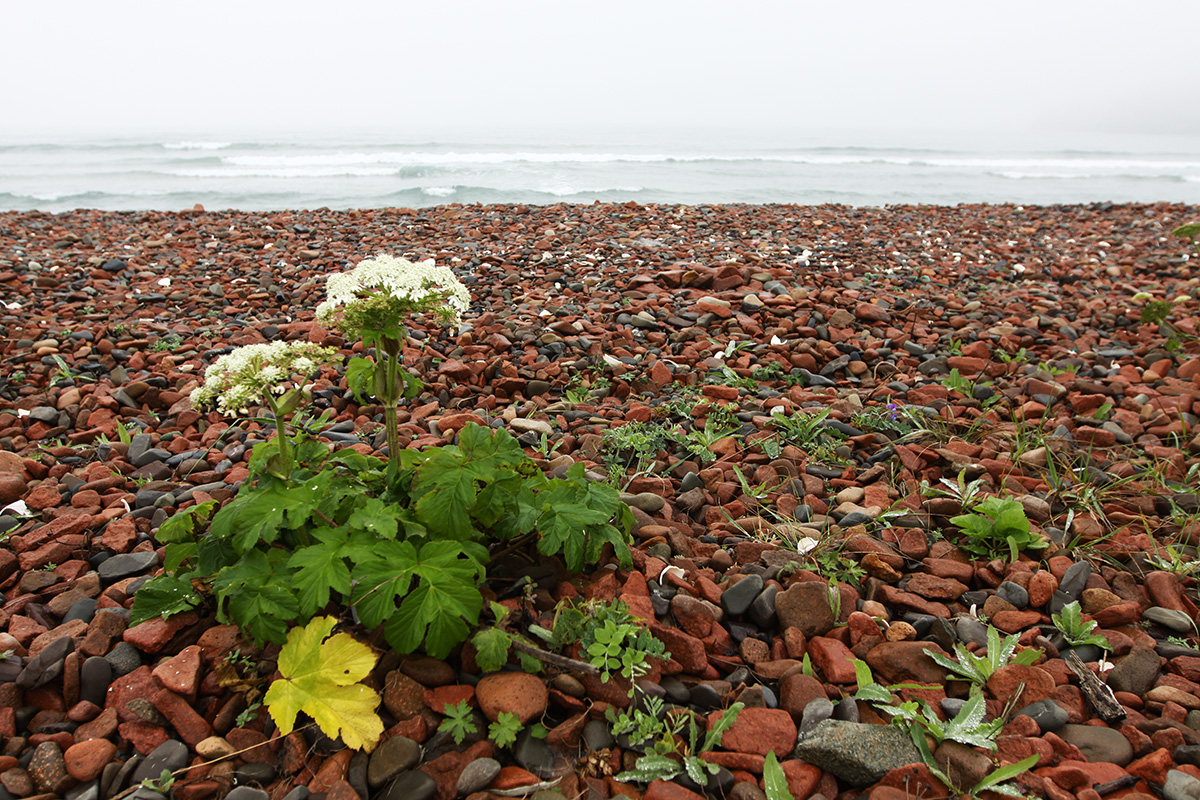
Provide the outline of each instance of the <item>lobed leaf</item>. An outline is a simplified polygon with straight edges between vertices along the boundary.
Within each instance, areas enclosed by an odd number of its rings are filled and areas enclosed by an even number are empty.
[[[263,700],[282,735],[292,733],[299,712],[309,714],[325,734],[333,738],[340,736],[347,746],[356,749],[373,750],[383,731],[382,721],[374,711],[380,699],[375,691],[359,683],[374,667],[377,658],[371,649],[347,634],[330,635],[337,621],[332,617],[315,618],[304,628],[293,628],[280,652],[278,667],[282,677],[271,684]]]

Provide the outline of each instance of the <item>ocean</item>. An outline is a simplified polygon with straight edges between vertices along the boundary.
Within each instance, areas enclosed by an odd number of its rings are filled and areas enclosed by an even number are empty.
[[[857,135],[743,132],[545,132],[536,130],[514,135],[467,136],[453,131],[439,135],[185,136],[0,139],[0,209],[56,212],[82,208],[118,210],[240,209],[414,207],[448,204],[639,202],[677,204],[730,203],[839,204],[862,206],[980,203],[1062,204],[1108,202],[1200,202],[1200,136],[1023,137]]]

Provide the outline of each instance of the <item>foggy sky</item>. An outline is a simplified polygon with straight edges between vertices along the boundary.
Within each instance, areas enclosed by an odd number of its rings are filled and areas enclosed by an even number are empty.
[[[768,128],[902,129],[1007,132],[1119,132],[1200,134],[1196,84],[1200,69],[1192,3],[1149,0],[1140,3],[1045,0],[1038,2],[712,2],[708,0],[417,2],[398,0],[263,2],[259,0],[202,0],[195,2],[61,0],[55,3],[7,3],[5,45],[0,51],[3,97],[0,136],[79,137],[93,133],[352,132],[393,130],[478,131],[547,126],[690,126],[750,131]]]

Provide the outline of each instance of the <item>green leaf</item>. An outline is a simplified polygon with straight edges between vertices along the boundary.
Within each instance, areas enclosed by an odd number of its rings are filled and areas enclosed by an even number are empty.
[[[855,672],[858,689],[861,690],[876,683],[875,682],[871,670],[868,664],[860,659],[856,658],[851,659]]]
[[[373,628],[385,623],[396,611],[396,598],[406,596],[410,589],[417,560],[417,550],[410,542],[378,542],[377,558],[357,562],[352,574],[352,585],[350,604],[354,606],[363,624]]]
[[[142,585],[134,595],[134,602],[130,615],[130,625],[135,625],[153,618],[166,618],[188,611],[200,604],[201,599],[195,592],[190,581],[172,574],[165,574],[154,578]]]
[[[515,743],[518,734],[523,727],[517,714],[510,712],[500,712],[495,722],[490,724],[488,735],[495,745],[502,748],[510,746]]]
[[[456,542],[428,542],[422,548],[412,572],[420,578],[420,585],[404,598],[398,610],[386,623],[385,635],[389,643],[401,652],[412,652],[425,639],[427,654],[435,658],[444,658],[452,647],[466,639],[470,625],[477,622],[483,601],[475,581],[483,574],[477,562],[463,555],[462,547]]]
[[[213,500],[194,505],[164,520],[153,536],[162,544],[193,542],[197,539],[200,533],[212,518],[218,506],[217,501]]]
[[[510,634],[496,628],[481,629],[471,640],[476,649],[476,664],[485,672],[497,672],[507,663],[511,640]]]
[[[361,404],[367,404],[374,381],[375,363],[367,358],[354,357],[346,365],[345,374],[347,386]]]
[[[1036,766],[1040,759],[1039,754],[1034,754],[1018,762],[1000,767],[987,775],[973,790],[971,794],[975,795],[990,788],[996,790],[998,784],[1024,773]]]
[[[683,771],[682,765],[677,761],[661,754],[649,754],[639,757],[635,763],[634,769],[623,772],[616,776],[616,780],[623,782],[634,781],[644,783],[649,783],[655,780],[669,780]]]
[[[307,618],[329,603],[332,590],[347,596],[351,588],[350,571],[344,560],[342,552],[346,537],[343,529],[326,529],[323,540],[297,550],[288,561],[288,565],[294,572],[293,584],[296,590],[301,616]]]
[[[364,498],[359,497],[357,501],[357,508],[346,521],[347,526],[372,533],[379,537],[387,539],[395,539],[398,533],[400,520],[396,512],[399,507],[374,497]]]
[[[1194,238],[1200,235],[1200,222],[1195,222],[1182,225],[1172,231],[1173,236],[1181,238]]]
[[[764,763],[763,776],[764,790],[768,800],[795,800],[788,785],[786,777],[772,749],[767,755]]]
[[[744,703],[735,703],[726,710],[707,733],[702,748],[703,752],[712,750],[720,744],[724,732],[731,727],[744,707]]]

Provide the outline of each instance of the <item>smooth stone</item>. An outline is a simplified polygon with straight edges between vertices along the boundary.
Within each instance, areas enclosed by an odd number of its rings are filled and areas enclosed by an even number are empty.
[[[112,556],[100,564],[97,571],[102,581],[107,584],[113,583],[126,578],[139,575],[158,564],[158,556],[156,552],[142,552],[119,554]]]
[[[1153,606],[1142,611],[1142,618],[1169,629],[1177,633],[1188,634],[1194,631],[1195,624],[1191,617],[1183,611]]]
[[[264,790],[246,786],[236,786],[225,796],[225,800],[270,800],[270,795]]]
[[[589,752],[611,748],[615,743],[609,724],[603,720],[590,720],[585,724],[582,734],[583,741]]]
[[[494,780],[501,770],[501,764],[493,758],[479,758],[468,764],[461,772],[456,785],[458,796],[463,797],[484,789]]]
[[[111,666],[113,679],[121,677],[135,670],[143,664],[140,652],[131,644],[123,641],[116,645],[103,657]]]
[[[189,760],[189,750],[186,744],[177,740],[167,740],[155,748],[138,766],[130,780],[130,785],[136,785],[145,780],[157,781],[164,770],[173,772],[186,766]]]
[[[721,604],[727,614],[740,615],[746,611],[763,590],[764,582],[761,575],[752,574],[743,578],[722,592],[721,599]]]
[[[433,778],[419,770],[411,770],[400,775],[378,796],[379,800],[429,800],[434,797],[437,791],[437,785]]]
[[[512,755],[520,766],[530,772],[544,779],[554,778],[558,765],[553,752],[543,739],[535,738],[528,728],[519,735],[516,743],[512,749]]]
[[[1162,787],[1162,797],[1166,800],[1197,800],[1200,796],[1200,780],[1195,777],[1177,769],[1172,769],[1167,772],[1166,779]]]
[[[777,620],[776,605],[776,597],[779,591],[778,585],[773,584],[763,589],[754,599],[749,608],[750,619],[762,629],[769,629],[775,625]]]
[[[1042,733],[1056,731],[1068,723],[1069,717],[1068,712],[1051,699],[1047,698],[1028,705],[1016,712],[1017,715],[1025,715],[1031,717],[1039,726]]]
[[[1119,731],[1106,727],[1072,724],[1066,724],[1054,732],[1066,742],[1077,747],[1087,761],[1113,763],[1123,767],[1129,764],[1133,759],[1133,748]]]
[[[821,723],[833,717],[836,706],[829,698],[815,698],[807,703],[804,707],[799,728],[800,733],[806,733],[812,730]]]
[[[1010,581],[1006,581],[998,587],[996,594],[1013,605],[1019,610],[1024,610],[1028,605],[1029,599],[1028,591],[1018,584],[1014,583]]]
[[[107,696],[107,691],[113,680],[113,667],[105,658],[97,656],[91,656],[84,661],[81,668],[79,696],[81,700],[87,701],[99,707],[104,707]]]
[[[277,776],[277,770],[272,764],[248,763],[236,768],[235,777],[240,784],[251,784],[266,785],[274,781]]]
[[[370,756],[367,772],[367,782],[373,789],[381,786],[402,773],[414,768],[419,762],[421,757],[421,746],[413,740],[403,736],[394,736],[380,744]]]
[[[16,682],[21,689],[33,689],[49,683],[62,674],[64,658],[74,649],[74,643],[71,637],[65,635],[53,641],[39,652],[26,663]]]

